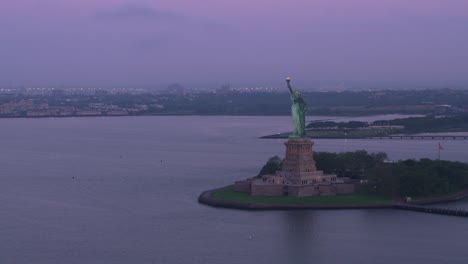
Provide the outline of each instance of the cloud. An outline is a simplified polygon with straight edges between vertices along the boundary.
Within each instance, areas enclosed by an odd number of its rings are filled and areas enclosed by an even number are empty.
[[[213,19],[202,17],[190,16],[178,11],[163,9],[158,9],[148,5],[140,4],[128,4],[112,8],[96,10],[95,17],[99,20],[105,21],[128,22],[139,22],[150,25],[154,25],[154,22],[158,22],[161,25],[171,25],[179,29],[187,30],[187,28],[191,28],[193,30],[203,30],[209,32],[224,33],[233,29],[230,25]]]
[[[150,6],[130,4],[110,9],[103,10],[99,10],[96,12],[96,16],[98,19],[109,20],[138,20],[161,21],[181,21],[186,20],[186,17],[182,14],[166,10],[162,10],[154,8]]]
[[[196,16],[191,16],[177,10],[156,8],[150,5],[139,3],[140,4],[133,3],[95,11],[95,18],[100,22],[118,23],[118,26],[111,25],[110,29],[108,23],[104,26],[109,28],[106,32],[108,34],[113,31],[124,32],[132,39],[137,46],[143,50],[150,50],[156,47],[163,46],[172,41],[185,42],[200,39],[206,39],[213,35],[223,36],[233,31],[231,26],[213,19]]]

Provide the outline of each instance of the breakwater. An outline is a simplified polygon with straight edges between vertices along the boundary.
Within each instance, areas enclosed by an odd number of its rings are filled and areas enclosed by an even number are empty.
[[[468,140],[468,136],[460,136],[440,135],[394,135],[393,136],[389,136],[369,137],[365,138],[368,139],[390,139],[409,140]]]
[[[394,203],[393,208],[413,211],[437,214],[456,216],[468,217],[468,210],[466,210],[458,208],[442,208],[423,206],[419,205],[407,204],[395,204]]]
[[[426,205],[440,203],[456,201],[467,198],[468,196],[468,190],[465,190],[448,196],[442,197],[425,199],[413,201],[410,203],[398,203],[393,205],[393,208],[397,209],[408,210],[427,213],[448,215],[468,217],[468,210],[459,208],[437,207],[423,206]]]

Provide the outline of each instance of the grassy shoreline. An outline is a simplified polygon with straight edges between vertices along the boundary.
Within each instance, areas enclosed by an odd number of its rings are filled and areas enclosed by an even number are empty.
[[[266,204],[273,204],[286,205],[290,204],[301,205],[336,205],[359,204],[390,204],[395,201],[390,197],[383,197],[359,194],[353,194],[330,196],[318,196],[300,197],[278,196],[251,196],[248,194],[234,191],[232,186],[229,186],[215,191],[210,195],[214,198],[220,199],[224,201],[253,203]]]
[[[198,199],[199,203],[214,207],[248,210],[302,210],[306,209],[323,210],[332,209],[330,210],[343,209],[397,209],[414,210],[405,208],[415,206],[418,212],[427,207],[416,207],[431,204],[452,202],[468,198],[468,189],[459,193],[455,193],[442,197],[426,200],[414,200],[408,204],[391,198],[360,194],[354,194],[331,196],[292,197],[282,196],[271,197],[267,196],[251,196],[246,193],[235,192],[232,185],[211,190],[201,193]],[[430,213],[434,211],[429,210]]]

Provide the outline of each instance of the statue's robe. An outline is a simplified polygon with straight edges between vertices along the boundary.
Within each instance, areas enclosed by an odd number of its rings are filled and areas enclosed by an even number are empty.
[[[291,108],[291,112],[294,126],[293,135],[295,137],[306,137],[305,128],[305,114],[307,111],[307,106],[304,100],[299,96],[292,95],[291,97],[292,103]]]

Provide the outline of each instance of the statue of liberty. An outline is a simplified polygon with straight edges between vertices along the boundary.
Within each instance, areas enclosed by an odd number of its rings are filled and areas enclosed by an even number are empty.
[[[293,121],[294,128],[293,133],[288,137],[293,138],[303,138],[307,137],[305,130],[305,115],[308,109],[306,104],[301,95],[300,91],[293,91],[290,83],[291,79],[288,77],[286,80],[291,96],[292,105],[291,106],[291,113]]]

